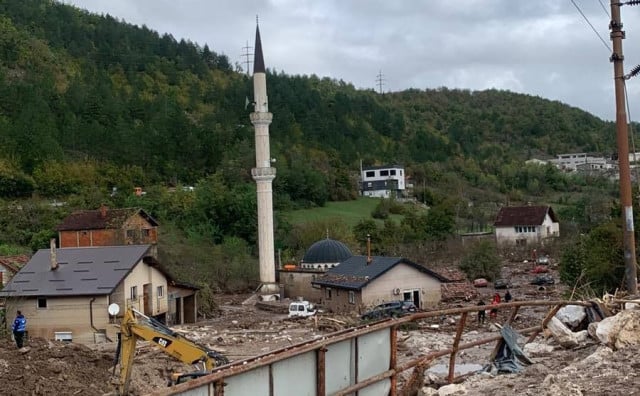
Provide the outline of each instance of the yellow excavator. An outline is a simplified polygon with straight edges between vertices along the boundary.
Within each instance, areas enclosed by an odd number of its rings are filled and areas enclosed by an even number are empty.
[[[120,364],[120,379],[118,390],[118,395],[127,395],[130,381],[137,340],[147,341],[157,346],[166,353],[185,363],[202,366],[200,370],[185,374],[177,373],[172,375],[169,385],[185,382],[190,379],[209,374],[216,367],[229,363],[228,359],[219,353],[196,343],[175,332],[171,329],[158,321],[132,308],[128,308],[124,315],[120,328],[115,362]]]

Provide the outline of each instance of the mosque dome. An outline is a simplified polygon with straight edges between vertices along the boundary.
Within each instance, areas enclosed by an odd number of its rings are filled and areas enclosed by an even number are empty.
[[[352,252],[350,250],[344,243],[328,238],[314,243],[307,251],[302,259],[302,263],[306,264],[335,263],[339,263],[353,256]]]

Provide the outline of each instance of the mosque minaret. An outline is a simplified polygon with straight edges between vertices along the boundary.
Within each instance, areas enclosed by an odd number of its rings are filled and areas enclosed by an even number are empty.
[[[266,75],[259,29],[256,25],[256,32],[254,56],[253,84],[254,90],[254,111],[249,115],[255,130],[256,166],[251,171],[253,179],[256,181],[257,187],[258,231],[258,235],[261,293],[278,293],[278,288],[275,278],[274,226],[273,222],[272,183],[276,175],[276,169],[272,166],[272,159],[270,155],[269,128],[273,116],[268,110],[268,101],[266,85]]]

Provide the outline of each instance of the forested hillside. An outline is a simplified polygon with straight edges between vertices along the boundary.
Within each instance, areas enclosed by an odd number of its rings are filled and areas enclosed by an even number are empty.
[[[235,70],[225,55],[216,53],[215,49],[105,16],[99,16],[48,0],[3,0],[0,6],[0,198],[5,199],[0,237],[6,243],[35,248],[46,242],[57,219],[75,208],[91,209],[104,202],[112,206],[142,205],[181,238],[231,245],[229,257],[240,251],[250,252],[255,240],[255,187],[249,172],[254,163],[253,130],[244,98],[252,96],[251,79]],[[272,155],[277,159],[274,203],[279,211],[357,198],[357,173],[361,160],[364,165],[403,163],[417,188],[418,199],[450,216],[487,223],[492,211],[479,212],[483,202],[496,203],[506,200],[559,199],[570,210],[577,199],[561,194],[595,186],[611,189],[607,182],[582,179],[571,180],[551,167],[523,166],[523,161],[534,156],[548,156],[571,151],[614,152],[613,125],[575,108],[538,97],[493,90],[478,92],[440,88],[399,92],[380,95],[371,90],[356,90],[349,82],[269,71],[267,84],[273,121],[270,129]],[[34,207],[31,219],[21,226],[22,217],[12,214],[11,200],[35,197],[66,201],[62,209]],[[298,250],[287,237],[292,227],[280,218],[278,226],[280,248]],[[196,194],[167,194],[166,186],[197,185]],[[129,194],[133,186],[143,186],[148,192],[145,202]],[[478,202],[474,210],[458,202]],[[425,237],[424,232],[412,232],[414,238]]]

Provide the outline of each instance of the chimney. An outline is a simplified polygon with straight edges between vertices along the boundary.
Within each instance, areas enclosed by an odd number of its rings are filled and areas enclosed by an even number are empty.
[[[371,263],[372,262],[371,249],[371,239],[369,234],[367,234],[367,265]]]
[[[102,204],[101,203],[100,210],[100,215],[102,219],[105,219],[107,215],[107,209],[106,205]]]
[[[56,254],[56,241],[53,237],[50,241],[50,252],[51,270],[54,271],[58,269],[58,266]]]

